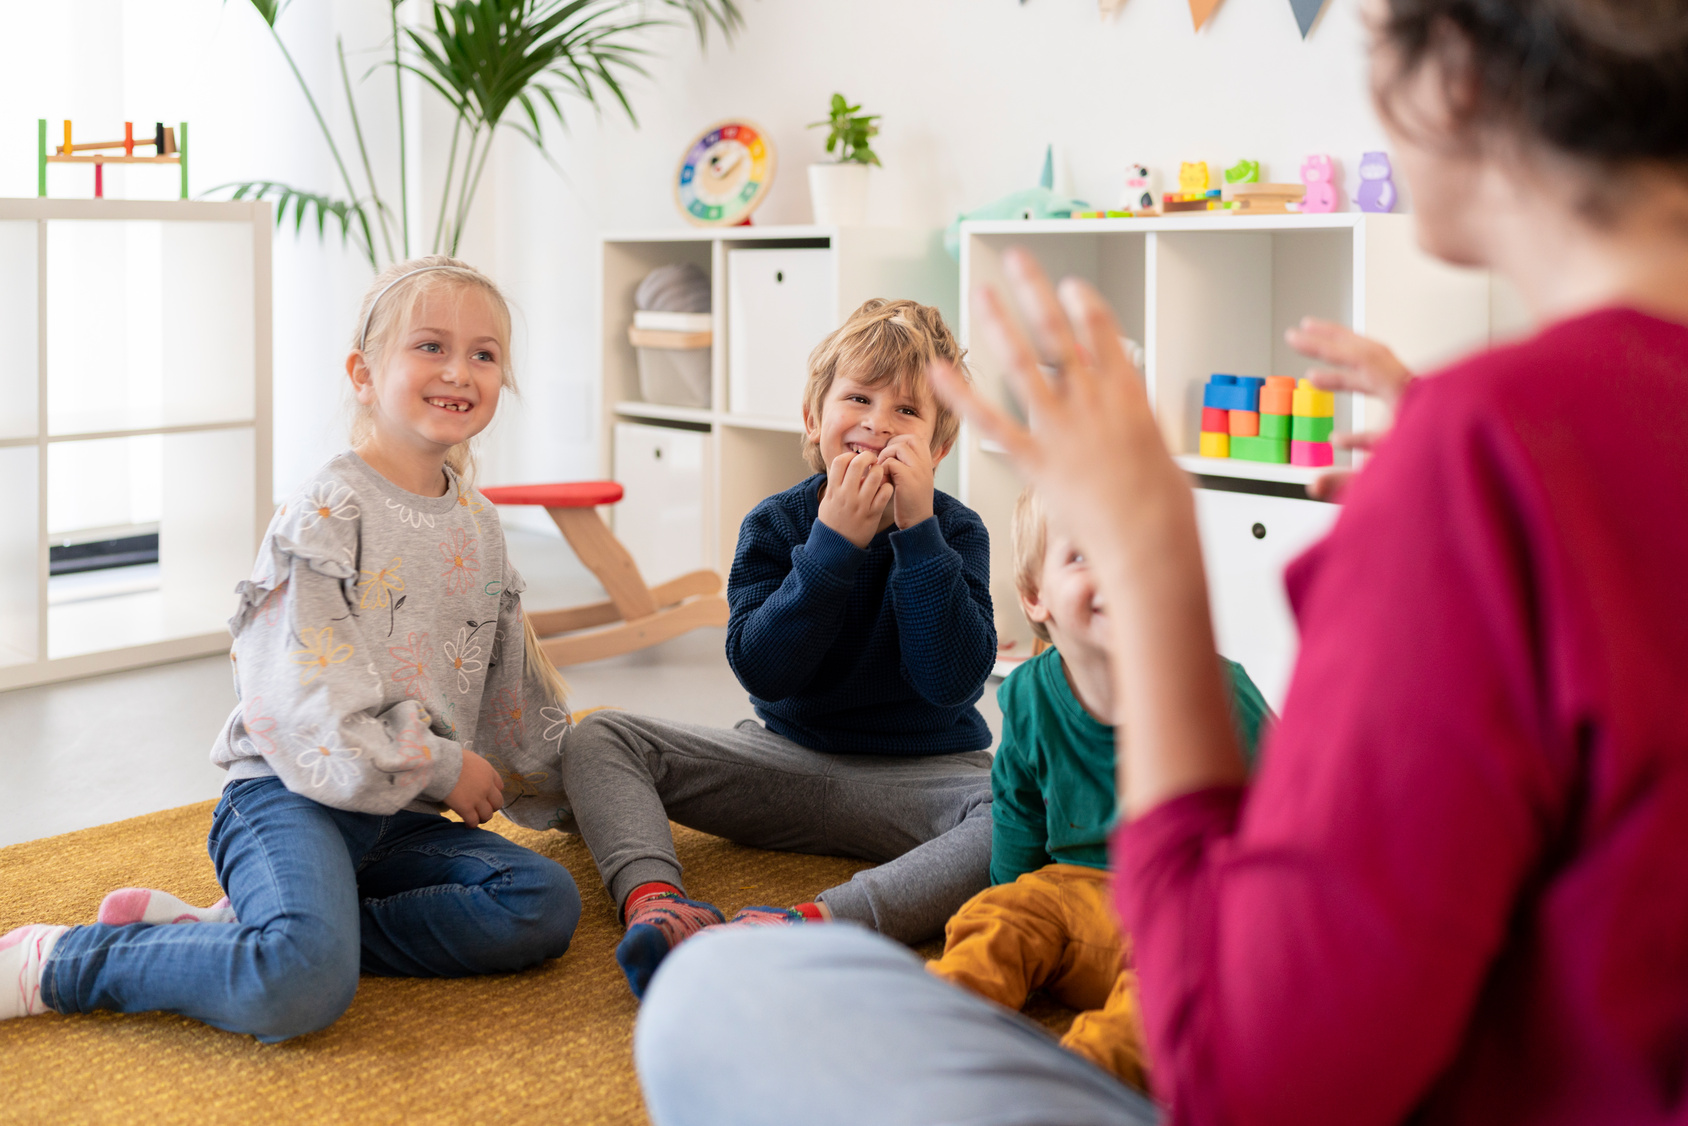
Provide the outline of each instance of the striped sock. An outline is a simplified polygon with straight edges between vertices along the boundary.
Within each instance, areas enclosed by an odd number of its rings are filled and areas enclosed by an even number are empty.
[[[636,997],[642,997],[659,964],[682,941],[706,927],[722,924],[724,918],[719,910],[710,904],[685,898],[678,890],[648,892],[642,887],[629,896],[626,912],[627,931],[614,954]]]
[[[768,906],[752,906],[740,909],[726,925],[728,926],[751,927],[793,925],[813,921],[799,907],[783,908]]]
[[[169,893],[152,889],[126,888],[109,893],[102,902],[98,914],[98,922],[110,925],[190,923],[194,922],[233,923],[238,921],[227,896],[208,908],[197,908]]]

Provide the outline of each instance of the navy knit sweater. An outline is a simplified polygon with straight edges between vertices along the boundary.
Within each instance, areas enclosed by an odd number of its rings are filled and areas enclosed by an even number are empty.
[[[744,519],[726,593],[732,610],[726,639],[729,662],[767,728],[816,751],[922,756],[983,749],[991,743],[989,728],[975,707],[996,658],[996,640],[990,595],[988,532],[976,513],[943,492],[934,492],[934,516],[906,530],[887,529],[862,550],[818,520],[819,491],[826,478],[819,474],[758,504]]]

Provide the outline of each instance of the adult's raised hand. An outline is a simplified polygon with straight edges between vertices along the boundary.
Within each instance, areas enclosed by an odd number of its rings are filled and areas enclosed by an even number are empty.
[[[1338,324],[1308,316],[1284,333],[1287,344],[1324,366],[1309,369],[1306,377],[1321,390],[1354,392],[1375,397],[1393,412],[1413,374],[1386,345]],[[1336,499],[1354,475],[1353,469],[1334,469],[1318,476],[1308,487],[1309,494],[1319,499]],[[1364,432],[1333,434],[1332,441],[1337,447],[1355,450],[1371,450],[1386,432],[1388,426]]]

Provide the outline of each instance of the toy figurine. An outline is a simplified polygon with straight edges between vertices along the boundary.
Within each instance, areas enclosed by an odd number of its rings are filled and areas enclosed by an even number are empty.
[[[1179,184],[1181,195],[1187,198],[1193,198],[1205,195],[1209,185],[1209,175],[1206,161],[1180,163]]]
[[[1392,180],[1392,165],[1386,153],[1374,151],[1363,153],[1359,167],[1360,185],[1356,193],[1356,202],[1363,212],[1392,212],[1397,198],[1397,192]]]
[[[1156,210],[1159,187],[1159,174],[1144,164],[1132,163],[1127,166],[1125,183],[1120,202],[1122,208],[1129,211],[1152,212]]]
[[[1335,167],[1329,155],[1316,154],[1306,157],[1301,167],[1301,178],[1306,190],[1300,209],[1304,213],[1328,213],[1336,211],[1338,198],[1335,182]]]
[[[1224,178],[1227,184],[1252,183],[1260,183],[1260,166],[1258,161],[1244,159],[1224,171]]]

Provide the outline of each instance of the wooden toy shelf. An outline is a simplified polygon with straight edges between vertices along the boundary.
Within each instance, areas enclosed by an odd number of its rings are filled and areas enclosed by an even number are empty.
[[[1003,282],[1002,257],[1011,246],[1029,249],[1052,277],[1078,276],[1095,284],[1120,316],[1122,331],[1145,348],[1144,378],[1163,436],[1181,466],[1198,479],[1198,509],[1220,648],[1245,665],[1276,705],[1293,660],[1294,632],[1279,580],[1283,563],[1329,526],[1335,509],[1306,499],[1303,488],[1321,470],[1198,455],[1202,389],[1212,374],[1302,376],[1311,364],[1283,343],[1284,329],[1313,314],[1382,340],[1418,371],[1490,342],[1496,299],[1487,273],[1447,268],[1417,249],[1410,215],[1347,213],[1250,216],[1200,212],[1145,219],[974,221],[961,226],[961,291]],[[1022,483],[1002,452],[965,429],[960,444],[960,496],[981,514],[992,535],[992,586],[1000,635],[1030,645],[1013,584],[1009,515]],[[970,309],[964,304],[959,327],[975,379],[990,396],[1006,401],[1003,360],[971,325]],[[1379,405],[1338,394],[1334,417],[1337,430],[1362,429],[1382,421]]]
[[[602,240],[600,303],[600,449],[604,475],[619,478],[629,491],[621,504],[606,513],[652,582],[693,566],[709,566],[727,574],[736,547],[739,523],[754,504],[811,474],[800,455],[802,422],[797,412],[759,413],[731,410],[728,361],[734,346],[728,257],[734,250],[788,248],[830,251],[831,289],[825,322],[834,327],[862,302],[873,297],[910,297],[939,307],[953,326],[957,312],[956,265],[942,250],[942,232],[937,229],[805,227],[682,228],[605,234]],[[687,407],[643,401],[636,355],[626,331],[634,318],[634,289],[653,268],[683,261],[695,264],[711,278],[712,338],[709,406]],[[695,467],[673,476],[674,446],[657,447],[673,439],[701,446]],[[638,476],[640,449],[667,459],[656,478]],[[781,376],[799,388],[807,375],[799,362]],[[649,436],[649,443],[617,442],[618,434]],[[955,490],[954,468],[940,487]]]
[[[8,483],[12,517],[0,531],[0,690],[228,650],[234,584],[246,576],[271,511],[270,312],[271,211],[268,203],[26,199],[0,199],[0,327],[10,344],[0,357],[0,472]],[[157,562],[70,570],[54,566],[54,550],[95,541],[124,542],[151,538]]]

